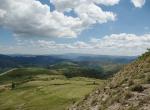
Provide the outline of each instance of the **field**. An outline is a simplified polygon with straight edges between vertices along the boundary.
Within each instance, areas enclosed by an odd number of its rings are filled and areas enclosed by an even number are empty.
[[[61,75],[40,74],[39,74],[32,76],[32,79],[29,80],[18,84],[19,81],[17,77],[16,79],[17,83],[15,89],[12,90],[11,87],[10,77],[9,76],[9,81],[7,81],[4,75],[6,83],[1,84],[0,87],[0,110],[63,110],[67,108],[70,105],[82,99],[83,98],[95,88],[104,82],[101,80],[88,78],[78,77],[67,79],[65,76]]]

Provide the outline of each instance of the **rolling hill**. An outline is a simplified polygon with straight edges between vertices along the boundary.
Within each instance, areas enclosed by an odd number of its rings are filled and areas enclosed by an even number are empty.
[[[81,77],[67,78],[63,75],[54,71],[42,68],[20,68],[12,71],[10,71],[6,74],[0,76],[0,110],[65,110],[68,106],[81,99],[86,95],[88,94],[95,88],[103,83],[103,80],[88,78]]]
[[[95,61],[93,56],[88,56],[72,58],[65,56],[32,56],[34,55],[29,56],[25,55],[18,56],[14,55],[8,56],[4,55],[0,55],[0,68],[14,68],[4,74],[0,75],[0,109],[3,110],[9,109],[12,110],[20,109],[21,110],[60,110],[64,110],[74,103],[79,101],[84,98],[84,96],[88,97],[87,93],[88,94],[94,90],[98,87],[102,87],[106,84],[106,80],[100,79],[109,74],[111,75],[122,68],[124,64],[133,60],[134,58],[129,57],[125,58],[115,57],[115,60],[111,55],[109,60],[104,60],[104,56],[99,57],[95,57]],[[87,110],[84,108],[80,110]]]

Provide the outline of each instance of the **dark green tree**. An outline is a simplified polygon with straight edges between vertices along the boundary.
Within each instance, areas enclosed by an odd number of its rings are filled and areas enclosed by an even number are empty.
[[[12,90],[15,89],[16,84],[13,82],[12,81],[11,88]]]

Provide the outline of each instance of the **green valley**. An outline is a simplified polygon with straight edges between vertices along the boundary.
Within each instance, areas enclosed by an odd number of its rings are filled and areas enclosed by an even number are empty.
[[[82,99],[85,95],[89,94],[92,90],[99,86],[104,82],[103,80],[88,78],[79,77],[69,78],[69,79],[64,76],[65,75],[57,74],[56,72],[41,68],[24,68],[22,69],[17,69],[10,72],[2,76],[0,76],[1,83],[0,88],[0,110],[63,110],[67,108],[70,105]],[[12,86],[12,82],[16,84],[14,88],[10,87]]]

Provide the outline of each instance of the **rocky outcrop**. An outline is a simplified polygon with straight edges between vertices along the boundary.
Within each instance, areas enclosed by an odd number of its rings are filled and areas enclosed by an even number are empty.
[[[109,81],[108,80],[104,87],[101,87],[85,97],[82,101],[78,102],[70,107],[69,110],[150,110],[150,52],[147,52],[138,59],[132,63],[126,66]]]

